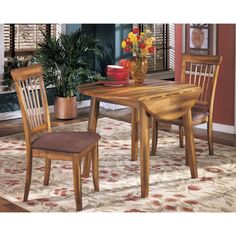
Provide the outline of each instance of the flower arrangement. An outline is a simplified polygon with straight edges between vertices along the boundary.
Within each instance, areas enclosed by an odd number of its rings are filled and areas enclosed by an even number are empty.
[[[128,37],[123,40],[121,44],[122,49],[123,48],[125,52],[129,52],[134,54],[137,58],[141,58],[145,57],[149,54],[150,54],[154,53],[156,49],[155,48],[153,45],[154,40],[156,40],[152,37],[152,33],[147,29],[143,30],[145,31],[140,33],[139,28],[134,28],[130,33],[129,31]]]

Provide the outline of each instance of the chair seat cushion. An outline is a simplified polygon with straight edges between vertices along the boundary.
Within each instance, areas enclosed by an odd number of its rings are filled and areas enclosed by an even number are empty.
[[[202,109],[193,107],[191,111],[192,113],[192,119],[193,125],[196,125],[204,123],[208,121],[208,117],[209,113],[206,111]],[[178,118],[180,119],[172,120],[159,120],[162,121],[173,124],[178,125],[179,125],[183,126],[183,122],[182,118]]]
[[[32,148],[35,149],[60,152],[75,153],[79,153],[85,150],[90,146],[94,144],[100,139],[100,135],[96,134],[97,133],[85,132],[53,132],[49,133],[46,133],[41,136],[36,138],[32,143]]]
[[[208,112],[197,108],[192,108],[192,118],[193,122],[196,121],[202,122],[206,122],[205,119],[207,119],[207,118],[209,114]]]

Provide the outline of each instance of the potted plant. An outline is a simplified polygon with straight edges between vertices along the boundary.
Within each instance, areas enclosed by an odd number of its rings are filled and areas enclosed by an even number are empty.
[[[91,65],[91,60],[95,55],[103,57],[103,53],[101,49],[98,45],[98,41],[91,36],[87,35],[82,29],[78,29],[78,30],[69,34],[62,34],[58,39],[50,37],[44,34],[44,38],[43,42],[38,44],[39,46],[35,56],[39,63],[43,66],[45,86],[51,85],[55,86],[56,92],[56,96],[54,108],[55,117],[59,119],[71,119],[77,117],[77,89],[78,85],[89,82],[92,82],[102,78],[99,74],[92,70]]]
[[[3,82],[2,84],[8,87],[6,88],[10,91],[14,90],[14,83],[11,74],[11,70],[16,68],[25,67],[30,65],[36,63],[35,58],[33,57],[29,57],[20,59],[20,58],[15,57],[13,58],[9,58],[4,64]]]

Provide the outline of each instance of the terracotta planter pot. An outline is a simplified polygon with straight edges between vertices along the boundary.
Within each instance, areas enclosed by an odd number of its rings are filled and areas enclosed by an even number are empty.
[[[77,117],[77,102],[76,97],[66,97],[68,98],[60,97],[56,97],[54,107],[54,112],[55,118],[60,119],[73,119]]]

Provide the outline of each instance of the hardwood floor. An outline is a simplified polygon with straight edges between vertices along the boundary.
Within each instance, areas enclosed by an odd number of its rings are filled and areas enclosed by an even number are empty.
[[[6,136],[23,132],[22,119],[14,119],[16,120],[0,121],[0,137]],[[100,109],[100,117],[107,117],[119,120],[129,122],[130,124],[131,118],[130,110],[129,108],[123,109],[112,111],[113,110]],[[89,112],[89,108],[83,108],[78,110],[78,118],[73,120],[58,120],[54,119],[53,114],[51,115],[52,127],[75,123],[88,120]],[[214,142],[230,146],[236,147],[236,135],[229,134],[218,132],[214,132]],[[26,212],[26,210],[0,197],[0,212]],[[206,130],[199,129],[194,127],[194,133],[196,138],[201,138],[199,139],[207,140],[206,134]],[[177,133],[179,131],[171,129],[170,125],[165,124],[165,125],[160,124],[160,129],[166,131]]]

